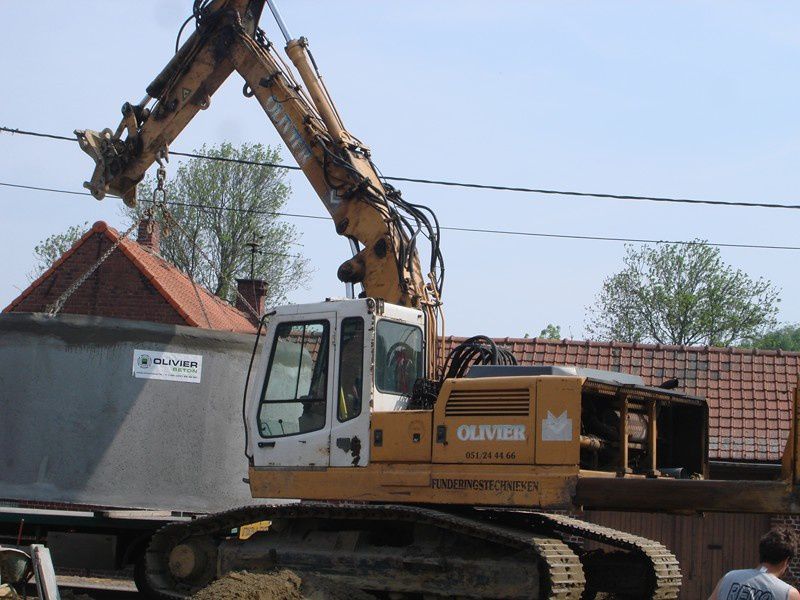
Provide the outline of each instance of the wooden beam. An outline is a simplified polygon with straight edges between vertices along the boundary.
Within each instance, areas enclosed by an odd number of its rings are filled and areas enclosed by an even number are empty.
[[[628,400],[627,393],[621,388],[617,394],[617,398],[619,405],[620,418],[619,425],[619,442],[620,462],[617,473],[619,477],[633,472],[629,466],[629,454],[628,415]]]
[[[798,445],[800,433],[800,414],[798,410],[800,403],[800,387],[795,387],[792,398],[791,415],[792,413],[790,432],[785,445],[781,462],[781,478],[795,486],[798,484],[800,456],[800,449]]]
[[[792,429],[791,433],[792,437],[792,443],[787,442],[787,447],[791,446],[791,451],[790,458],[792,465],[791,481],[794,486],[798,486],[798,479],[800,475],[800,387],[795,387],[793,395],[792,415],[793,413]]]
[[[648,419],[647,440],[648,446],[649,468],[647,473],[648,477],[658,477],[660,473],[657,467],[657,402],[651,399],[648,405]]]
[[[679,480],[675,479],[579,477],[576,490],[575,504],[586,509],[611,510],[624,510],[683,513],[704,512],[723,512],[800,514],[800,499],[795,488],[784,482],[772,481]]]

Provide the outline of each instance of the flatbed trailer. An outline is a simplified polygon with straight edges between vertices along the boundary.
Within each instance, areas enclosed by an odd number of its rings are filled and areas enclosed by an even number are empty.
[[[142,590],[143,562],[145,551],[154,533],[168,523],[183,522],[196,518],[200,514],[166,511],[107,508],[65,504],[44,508],[27,506],[24,502],[0,501],[0,545],[17,545],[44,544],[50,549],[57,572],[66,573],[78,573],[84,576],[117,574],[133,578],[138,587]]]

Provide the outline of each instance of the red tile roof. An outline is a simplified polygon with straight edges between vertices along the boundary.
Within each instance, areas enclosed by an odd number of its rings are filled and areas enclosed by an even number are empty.
[[[175,310],[188,325],[203,328],[248,333],[255,333],[256,329],[245,314],[208,291],[174,266],[149,249],[126,237],[120,244],[119,249]],[[120,233],[102,221],[98,221],[65,253],[10,304],[2,312],[10,312],[54,273],[82,245],[96,233],[104,234],[112,243],[120,239]]]
[[[800,374],[800,353],[792,352],[730,348],[696,347],[559,340],[500,338],[494,341],[513,352],[521,365],[548,364],[571,365],[626,372],[642,376],[647,385],[658,385],[670,378],[679,378],[682,391],[702,397],[708,401],[710,417],[709,454],[712,460],[753,461],[779,461],[789,432],[791,417],[791,398]],[[448,337],[446,349],[464,339]]]

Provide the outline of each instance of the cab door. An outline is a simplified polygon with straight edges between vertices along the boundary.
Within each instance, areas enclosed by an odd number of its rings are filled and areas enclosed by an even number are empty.
[[[357,314],[350,316],[341,316],[337,328],[336,362],[334,400],[331,406],[330,463],[331,467],[363,467],[369,463],[370,408],[372,391],[371,368],[371,336],[374,330],[372,317]]]
[[[266,365],[260,372],[261,389],[249,412],[257,426],[250,429],[252,438],[249,443],[252,452],[254,466],[296,467],[328,467],[330,460],[331,407],[335,382],[335,344],[337,325],[335,312],[289,316],[270,322],[272,332]]]

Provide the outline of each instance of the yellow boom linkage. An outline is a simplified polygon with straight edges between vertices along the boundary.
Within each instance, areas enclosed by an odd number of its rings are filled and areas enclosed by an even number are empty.
[[[198,112],[209,108],[212,95],[234,70],[245,79],[244,94],[257,99],[333,219],[338,234],[349,238],[354,255],[339,267],[337,275],[342,282],[363,285],[365,295],[399,305],[421,309],[426,314],[427,377],[435,378],[438,357],[437,316],[440,312],[439,287],[433,263],[426,283],[416,248],[414,231],[404,227],[400,212],[407,205],[396,190],[384,183],[373,165],[369,149],[347,131],[319,75],[305,38],[291,39],[276,11],[275,16],[287,41],[286,51],[306,86],[304,91],[258,26],[265,0],[215,0],[196,15],[198,26],[146,90],[147,95],[136,106],[126,102],[122,108],[123,118],[115,131],[75,131],[81,147],[97,163],[91,181],[84,184],[98,200],[109,194],[119,195],[129,207],[136,205],[136,185]],[[431,252],[438,255],[438,239]]]

